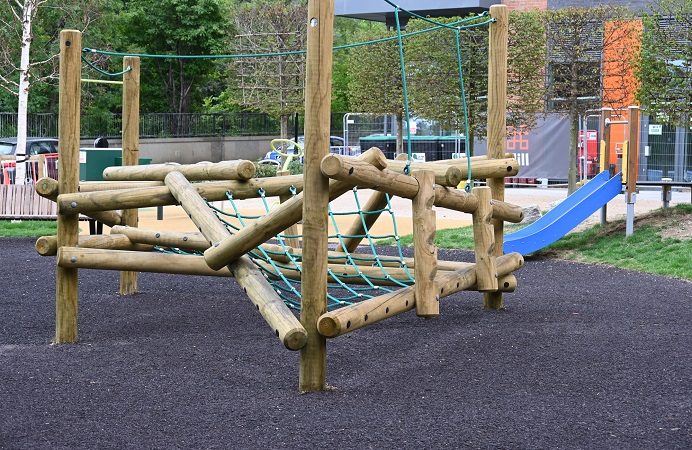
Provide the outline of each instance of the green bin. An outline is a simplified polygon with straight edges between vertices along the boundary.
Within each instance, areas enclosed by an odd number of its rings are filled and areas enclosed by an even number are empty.
[[[103,181],[103,172],[105,168],[109,167],[122,165],[122,149],[116,149],[82,148],[80,151],[80,181]],[[139,165],[147,165],[151,163],[151,158],[139,158]]]

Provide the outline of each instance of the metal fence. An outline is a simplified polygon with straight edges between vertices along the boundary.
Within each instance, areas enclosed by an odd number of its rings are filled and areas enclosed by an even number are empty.
[[[692,182],[692,131],[684,128],[665,125],[660,126],[643,124],[642,129],[642,148],[640,152],[638,177],[640,180],[657,181],[667,178],[677,182],[681,181]]]
[[[280,134],[280,123],[278,119],[266,114],[241,112],[237,113],[192,113],[186,114],[164,113],[142,114],[140,118],[140,137],[145,138],[224,136],[272,136]],[[81,119],[81,138],[95,138],[101,136],[118,139],[122,135],[122,114],[117,113],[109,114],[82,114]],[[58,115],[50,113],[33,113],[28,115],[28,135],[35,137],[58,137]],[[17,113],[0,113],[0,137],[15,137],[17,130]],[[342,113],[332,113],[332,134],[342,135],[343,131]],[[288,134],[293,134],[293,128],[298,129],[298,134],[302,134],[304,116],[299,116]]]

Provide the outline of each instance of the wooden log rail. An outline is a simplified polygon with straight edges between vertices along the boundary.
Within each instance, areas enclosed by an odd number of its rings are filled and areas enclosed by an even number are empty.
[[[279,296],[261,272],[247,256],[243,256],[225,267],[232,273],[238,283],[243,289],[267,323],[287,349],[298,350],[304,346],[307,340],[307,333],[305,329]],[[188,214],[200,231],[209,242],[217,242],[231,235],[226,229],[196,190],[180,172],[172,172],[165,176],[165,183],[177,200]]]
[[[141,208],[174,205],[179,203],[166,187],[152,187],[125,189],[115,191],[83,192],[57,196],[58,211],[68,211],[72,213],[86,213],[96,211],[104,211],[127,208]],[[292,185],[299,193],[303,188],[303,179],[299,174],[277,178],[255,178],[244,181],[220,181],[194,184],[194,189],[205,199],[209,201],[219,201],[227,199],[226,192],[231,192],[236,199],[258,198],[260,190],[264,190],[266,197],[278,196],[289,191]]]
[[[467,159],[436,161],[432,163],[424,162],[411,162],[410,167],[411,171],[420,170],[434,170],[436,174],[435,179],[435,184],[456,187],[462,181],[466,180],[468,176]],[[472,177],[476,179],[499,178],[510,177],[518,174],[520,166],[515,158],[493,159],[488,159],[484,157],[477,159],[471,159],[471,165]],[[402,160],[389,160],[387,168],[397,172],[403,172],[407,162]]]
[[[163,181],[166,175],[173,171],[180,172],[190,181],[227,180],[249,180],[255,175],[256,167],[251,161],[243,160],[233,160],[216,163],[202,163],[182,165],[173,163],[158,164],[139,166],[121,166],[107,167],[103,172],[103,179],[109,181]]]
[[[333,179],[349,182],[362,188],[368,188],[385,191],[391,194],[411,199],[418,193],[419,186],[415,178],[387,169],[380,169],[364,161],[342,155],[330,154],[323,159],[321,167],[324,174]],[[461,212],[472,213],[478,208],[478,202],[475,196],[462,191],[441,186],[435,186],[435,206],[443,207]],[[520,222],[523,218],[523,212],[521,207],[513,205],[500,201],[493,201],[493,218],[514,223]]]
[[[232,262],[278,233],[301,220],[303,215],[303,195],[300,193],[286,202],[279,205],[263,217],[253,222],[236,233],[215,244],[205,252],[205,259],[211,268],[218,269]],[[386,168],[387,160],[379,149],[372,148],[355,159],[377,168]],[[349,183],[331,180],[329,184],[329,201],[333,200],[354,187]],[[278,177],[282,179],[288,177]]]
[[[318,331],[325,337],[332,338],[397,315],[415,308],[415,288],[412,286],[370,299],[323,314],[318,321]],[[453,272],[436,277],[437,293],[441,299],[462,290],[475,290],[477,281],[475,266]],[[511,253],[497,258],[497,270],[499,275],[505,276],[520,268],[524,264],[523,257],[518,253]],[[510,280],[502,282],[509,284]]]

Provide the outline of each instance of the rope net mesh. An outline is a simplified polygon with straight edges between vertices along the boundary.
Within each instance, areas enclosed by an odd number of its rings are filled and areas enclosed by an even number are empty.
[[[377,296],[414,283],[414,278],[404,258],[396,223],[396,219],[388,194],[385,208],[369,211],[363,210],[357,187],[352,190],[357,210],[351,211],[334,211],[330,203],[329,210],[330,231],[329,236],[328,274],[327,307],[330,309]],[[270,243],[277,244],[268,249],[260,246],[247,254],[289,308],[300,310],[301,300],[302,254],[289,245],[289,240],[302,238],[301,234],[288,234],[284,232],[276,235]],[[238,201],[234,199],[231,191],[226,193],[231,209],[227,211],[212,204],[208,204],[230,233],[234,234],[249,223],[264,215],[243,213]],[[360,221],[364,230],[362,234],[341,234],[337,218],[347,216]],[[385,227],[392,233],[382,234],[372,234],[366,220],[367,215],[380,215],[379,222],[386,221]],[[395,255],[379,255],[376,240],[393,240],[395,245],[390,247]],[[276,204],[269,201],[261,189],[258,193],[265,213],[269,212]],[[346,239],[362,240],[356,252],[347,251]],[[159,251],[182,254],[193,253],[176,248],[159,248]],[[291,186],[290,191],[294,197],[297,190]]]

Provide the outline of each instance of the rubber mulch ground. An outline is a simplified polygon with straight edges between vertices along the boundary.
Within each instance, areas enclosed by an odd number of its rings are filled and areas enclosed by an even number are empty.
[[[118,273],[80,269],[79,344],[50,346],[54,334],[55,258],[37,256],[32,238],[0,238],[1,259],[0,274],[0,448],[83,449],[263,448],[414,449],[457,448],[506,449],[692,449],[691,393],[692,389],[692,283],[608,267],[549,260],[531,260],[518,272],[519,290],[505,296],[506,312],[484,312],[479,293],[462,293],[443,299],[440,318],[423,321],[410,312],[328,342],[327,382],[335,389],[321,393],[298,393],[298,353],[284,350],[233,280],[151,274],[140,275],[140,294],[128,298],[118,296]],[[440,258],[468,260],[470,253],[441,251]]]

